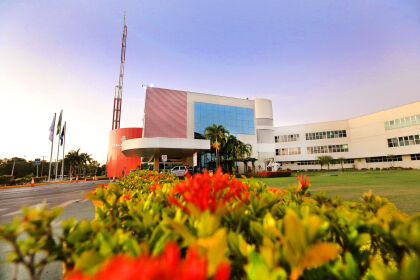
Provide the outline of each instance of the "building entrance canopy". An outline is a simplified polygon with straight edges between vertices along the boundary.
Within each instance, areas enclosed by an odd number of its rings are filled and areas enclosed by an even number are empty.
[[[205,151],[210,150],[210,140],[197,139],[175,138],[154,137],[152,138],[139,138],[127,140],[122,142],[122,153],[129,157],[131,156],[142,157],[146,159],[153,159],[158,160],[161,155],[166,155],[170,158],[183,158],[185,159],[192,156],[196,152]]]

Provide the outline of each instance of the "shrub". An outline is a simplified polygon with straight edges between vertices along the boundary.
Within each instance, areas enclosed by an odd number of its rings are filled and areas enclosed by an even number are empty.
[[[46,181],[48,177],[46,176],[42,176],[44,177],[34,177],[34,182],[36,183],[40,183]]]
[[[363,196],[361,203],[347,202],[317,194],[312,198],[309,193],[310,185],[309,177],[302,175],[298,176],[298,184],[286,191],[268,187],[263,183],[252,179],[240,180],[217,171],[212,177],[207,173],[188,176],[184,182],[170,175],[165,175],[150,171],[137,171],[113,184],[102,184],[88,196],[95,204],[95,221],[69,219],[62,222],[62,231],[54,235],[52,229],[52,223],[59,213],[59,209],[49,210],[44,206],[31,209],[23,208],[23,218],[16,217],[11,225],[0,226],[0,236],[14,245],[10,261],[26,266],[35,280],[47,263],[55,261],[63,262],[67,276],[76,279],[129,279],[134,270],[138,279],[158,277],[165,279],[165,271],[173,271],[173,278],[183,275],[199,275],[207,279],[293,279],[420,279],[420,214],[411,217],[400,211],[386,199],[368,193]],[[17,241],[21,233],[27,234],[29,238]],[[33,256],[42,251],[38,259]],[[166,266],[175,264],[171,270]],[[189,252],[195,252],[193,259]]]
[[[27,178],[23,177],[25,178],[18,178],[14,180],[14,184],[17,185],[21,185],[25,184],[30,183],[31,179]]]
[[[270,171],[252,172],[239,174],[239,175],[244,176],[248,178],[252,177],[257,178],[263,178],[282,177],[290,177],[291,175],[291,170],[281,170],[277,171]]]
[[[9,175],[1,175],[0,178],[0,185],[9,185],[13,182],[14,178],[13,176]]]

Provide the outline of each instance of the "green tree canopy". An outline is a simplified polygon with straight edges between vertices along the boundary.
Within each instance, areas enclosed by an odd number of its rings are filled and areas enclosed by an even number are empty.
[[[324,165],[327,165],[328,167],[328,171],[330,168],[330,163],[331,165],[334,159],[330,156],[326,155],[328,156],[321,156],[317,157],[317,160],[321,166],[321,170]]]

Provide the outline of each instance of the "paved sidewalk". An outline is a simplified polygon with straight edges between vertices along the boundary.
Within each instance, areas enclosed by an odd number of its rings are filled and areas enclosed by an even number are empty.
[[[61,230],[61,221],[69,218],[74,216],[77,220],[86,219],[90,219],[90,220],[94,218],[94,207],[92,201],[84,201],[80,202],[75,202],[65,207],[62,215],[58,219],[56,224],[54,224],[54,232],[59,233]],[[13,273],[13,265],[8,263],[3,263],[7,258],[10,247],[8,244],[3,241],[0,241],[0,280],[7,280],[12,279]],[[58,262],[48,265],[44,270],[41,279],[46,280],[53,280],[62,279],[62,264]],[[16,279],[23,280],[30,279],[25,268],[20,267],[18,271],[18,278]]]

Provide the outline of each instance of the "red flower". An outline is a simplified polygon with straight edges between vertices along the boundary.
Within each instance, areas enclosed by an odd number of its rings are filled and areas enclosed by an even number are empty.
[[[151,186],[149,187],[151,188],[149,188],[151,192],[154,192],[159,185],[160,184],[156,183]]]
[[[220,168],[212,177],[207,171],[202,174],[196,174],[175,186],[169,199],[170,202],[181,208],[186,212],[189,212],[187,206],[177,199],[178,195],[188,204],[196,206],[202,212],[206,211],[207,209],[214,213],[218,207],[234,202],[235,200],[240,202],[238,206],[249,199],[248,185],[243,185],[241,181],[237,179],[231,179],[228,174],[223,174]]]
[[[225,262],[220,264],[219,264],[218,268],[214,276],[213,280],[220,280],[229,279],[230,273],[230,267],[229,263]]]
[[[273,187],[269,187],[266,189],[276,194],[284,195],[288,192],[287,191],[281,190],[277,188]]]
[[[132,198],[132,197],[129,193],[128,195],[124,195],[122,198],[122,200],[131,200]]]
[[[153,256],[143,255],[136,258],[122,255],[111,258],[105,266],[94,276],[86,276],[78,272],[65,279],[68,280],[112,280],[116,279],[121,280],[167,280],[171,279],[176,280],[203,280],[207,279],[207,260],[199,255],[197,248],[189,248],[185,259],[182,259],[179,248],[176,243],[170,242],[166,246],[164,251],[161,256]],[[222,263],[218,267],[214,277],[215,280],[226,280],[229,278],[230,268],[228,263]]]
[[[310,185],[310,181],[306,173],[304,177],[302,173],[301,176],[297,175],[297,178],[299,182],[303,189],[304,188],[308,188]]]

